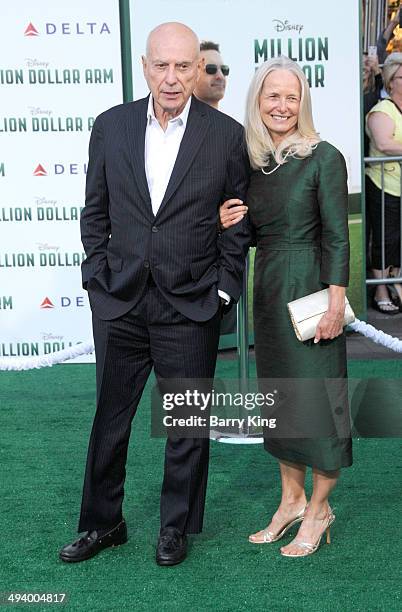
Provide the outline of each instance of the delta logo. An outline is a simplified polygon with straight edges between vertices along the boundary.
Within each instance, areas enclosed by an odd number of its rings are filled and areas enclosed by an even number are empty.
[[[87,171],[87,163],[56,163],[52,165],[51,174],[57,176],[64,175],[86,175]],[[39,177],[50,175],[49,174],[45,167],[39,162],[34,170],[32,175]]]
[[[52,309],[55,307],[54,305],[48,297],[45,297],[40,306],[41,309]]]
[[[38,31],[32,23],[31,21],[26,28],[24,32],[24,36],[27,37],[34,37],[39,36],[39,32]]]
[[[34,168],[33,175],[36,176],[48,176],[47,172],[44,167],[40,164],[39,163],[35,169]]]
[[[40,305],[40,309],[49,310],[57,307],[56,304],[62,308],[80,308],[85,307],[85,299],[83,295],[71,297],[67,296],[61,296],[55,300],[52,301],[48,296],[44,298]]]
[[[94,35],[111,34],[110,28],[106,22],[68,22],[56,23],[46,22],[42,31],[46,35]],[[24,30],[24,37],[36,37],[41,34],[31,21]]]

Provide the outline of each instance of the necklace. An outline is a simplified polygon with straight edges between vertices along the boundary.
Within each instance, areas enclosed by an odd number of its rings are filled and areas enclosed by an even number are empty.
[[[282,164],[278,164],[277,166],[268,172],[265,171],[264,168],[261,168],[262,173],[265,175],[269,175],[276,171],[285,161],[290,153],[289,149],[285,154],[284,157],[283,162]]]

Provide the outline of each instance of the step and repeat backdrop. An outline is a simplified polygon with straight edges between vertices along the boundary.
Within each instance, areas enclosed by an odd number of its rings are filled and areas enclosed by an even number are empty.
[[[349,207],[351,212],[359,213],[361,209],[361,156],[360,29],[359,0],[339,0],[326,9],[316,0],[286,0],[288,2],[257,0],[153,0],[152,10],[141,0],[130,0],[131,38],[134,98],[140,98],[147,94],[147,87],[142,74],[141,56],[145,51],[147,34],[158,24],[167,21],[180,21],[190,26],[201,40],[218,43],[223,61],[230,69],[224,97],[218,106],[221,110],[243,123],[247,90],[255,70],[266,60],[281,55],[285,55],[298,62],[304,71],[311,89],[315,125],[322,138],[334,144],[344,155],[348,169]],[[362,265],[362,231],[361,218],[354,218],[351,239],[352,264],[349,296],[357,313],[362,315],[364,308]],[[251,312],[254,248],[250,252],[250,269],[248,289],[249,303]],[[235,309],[231,309],[232,320],[223,320],[225,333],[235,329]],[[221,336],[221,347],[233,345],[234,335]],[[252,335],[254,321],[249,316],[249,330]]]
[[[95,117],[106,108],[122,102],[122,86],[119,11],[118,1],[74,0],[67,2],[15,0],[11,3],[2,3],[0,26],[1,47],[0,86],[1,95],[0,126],[0,314],[1,320],[0,357],[41,355],[59,350],[91,338],[90,312],[86,293],[81,287],[80,265],[84,255],[80,239],[79,219],[84,200],[85,177],[89,136]],[[92,356],[79,361],[93,360]]]
[[[91,338],[90,311],[86,292],[81,288],[80,265],[84,256],[79,234],[79,216],[83,205],[89,136],[95,117],[104,110],[122,101],[121,44],[118,0],[72,0],[66,2],[16,0],[1,5],[0,120],[0,357],[33,356],[51,353]],[[361,190],[359,37],[358,1],[338,0],[328,15],[312,0],[289,0],[286,4],[261,0],[154,0],[151,5],[141,0],[130,0],[130,12],[134,99],[149,93],[142,73],[141,60],[148,32],[160,22],[176,20],[190,25],[201,38],[219,43],[224,60],[231,68],[221,110],[242,121],[247,87],[255,69],[268,58],[281,54],[288,55],[301,64],[311,85],[316,125],[323,139],[329,140],[343,152],[348,164],[350,194],[359,194]],[[76,361],[93,361],[93,355]]]
[[[219,43],[224,63],[230,66],[225,95],[219,106],[220,110],[243,122],[247,88],[255,70],[262,62],[279,55],[285,55],[298,62],[305,72],[311,88],[315,123],[322,139],[329,141],[341,150],[347,162],[349,174],[349,193],[361,193],[360,105],[359,0],[337,0],[326,13],[324,5],[316,0],[287,0],[286,2],[257,0],[152,0],[152,11],[143,0],[130,0],[134,98],[140,98],[148,93],[142,74],[141,57],[144,53],[147,34],[158,24],[167,21],[179,21],[188,25],[196,32],[200,39]]]

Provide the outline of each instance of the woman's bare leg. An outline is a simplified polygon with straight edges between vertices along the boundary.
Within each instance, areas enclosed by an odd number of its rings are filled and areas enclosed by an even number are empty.
[[[288,554],[302,554],[306,551],[297,545],[298,542],[306,542],[311,544],[315,544],[327,526],[329,511],[328,497],[335,486],[339,477],[340,471],[328,472],[324,472],[313,468],[313,492],[305,513],[305,517],[294,540],[287,545],[281,548],[281,551]]]
[[[271,532],[275,535],[279,533],[287,523],[288,523],[305,507],[307,502],[304,488],[306,467],[302,465],[279,461],[282,489],[282,495],[280,504],[270,523],[265,529],[250,536],[250,540],[254,542],[264,541],[264,536],[267,531]]]
[[[389,304],[380,304],[381,309],[385,312],[398,311],[398,307],[397,307],[391,302],[390,297],[387,286],[384,284],[382,284],[377,286],[374,298],[376,302],[385,301],[389,302]],[[372,272],[375,279],[388,278],[389,276],[390,267],[389,267],[383,271],[383,270],[376,269],[372,269]]]

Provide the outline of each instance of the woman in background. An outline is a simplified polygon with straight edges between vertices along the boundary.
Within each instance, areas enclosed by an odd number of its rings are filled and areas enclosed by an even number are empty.
[[[328,395],[323,379],[328,378],[343,382],[346,377],[346,347],[343,326],[349,255],[347,208],[348,204],[347,177],[344,159],[338,150],[328,143],[320,140],[313,123],[308,83],[301,68],[289,58],[279,57],[265,62],[255,73],[248,92],[245,128],[250,163],[253,169],[247,199],[248,213],[255,233],[257,247],[254,272],[254,321],[256,362],[259,385],[267,378],[306,379],[306,392],[298,385],[292,406],[279,406],[277,415],[285,434],[282,439],[264,431],[264,444],[267,451],[278,459],[282,486],[282,501],[267,527],[249,537],[250,542],[258,544],[276,542],[294,525],[302,522],[294,541],[281,548],[281,555],[292,557],[306,556],[316,551],[325,531],[329,542],[329,529],[335,518],[327,500],[336,484],[340,469],[352,464],[351,440],[343,425],[348,422],[345,388]],[[320,321],[314,341],[301,342],[296,338],[287,309],[287,303],[329,286],[329,308]],[[221,223],[224,229],[239,221],[247,210],[238,200],[229,200],[221,206]],[[306,466],[313,468],[313,492],[308,504],[305,489]],[[311,430],[306,436],[298,437],[301,421]]]
[[[381,165],[370,164],[366,170],[366,205],[372,231],[372,244],[371,261],[373,276],[377,279],[390,276],[391,270],[394,276],[400,276],[400,247],[401,243],[400,220],[401,170],[399,162],[389,162],[384,165],[384,179],[385,201],[384,219],[385,257],[384,266],[382,260],[381,186]],[[392,53],[386,59],[383,68],[383,77],[384,85],[390,97],[376,104],[369,112],[366,119],[367,131],[370,140],[369,157],[402,155],[402,53]],[[398,305],[393,304],[390,294],[391,285],[379,284],[374,297],[373,306],[383,314],[394,315],[400,312],[402,301],[402,287],[398,284],[393,285],[393,296]]]
[[[376,105],[380,98],[380,95],[383,84],[381,74],[378,63],[378,60],[376,56],[363,55],[363,120],[364,120],[369,111]],[[365,135],[364,140],[364,155],[366,158],[369,154],[369,138],[363,129]]]

